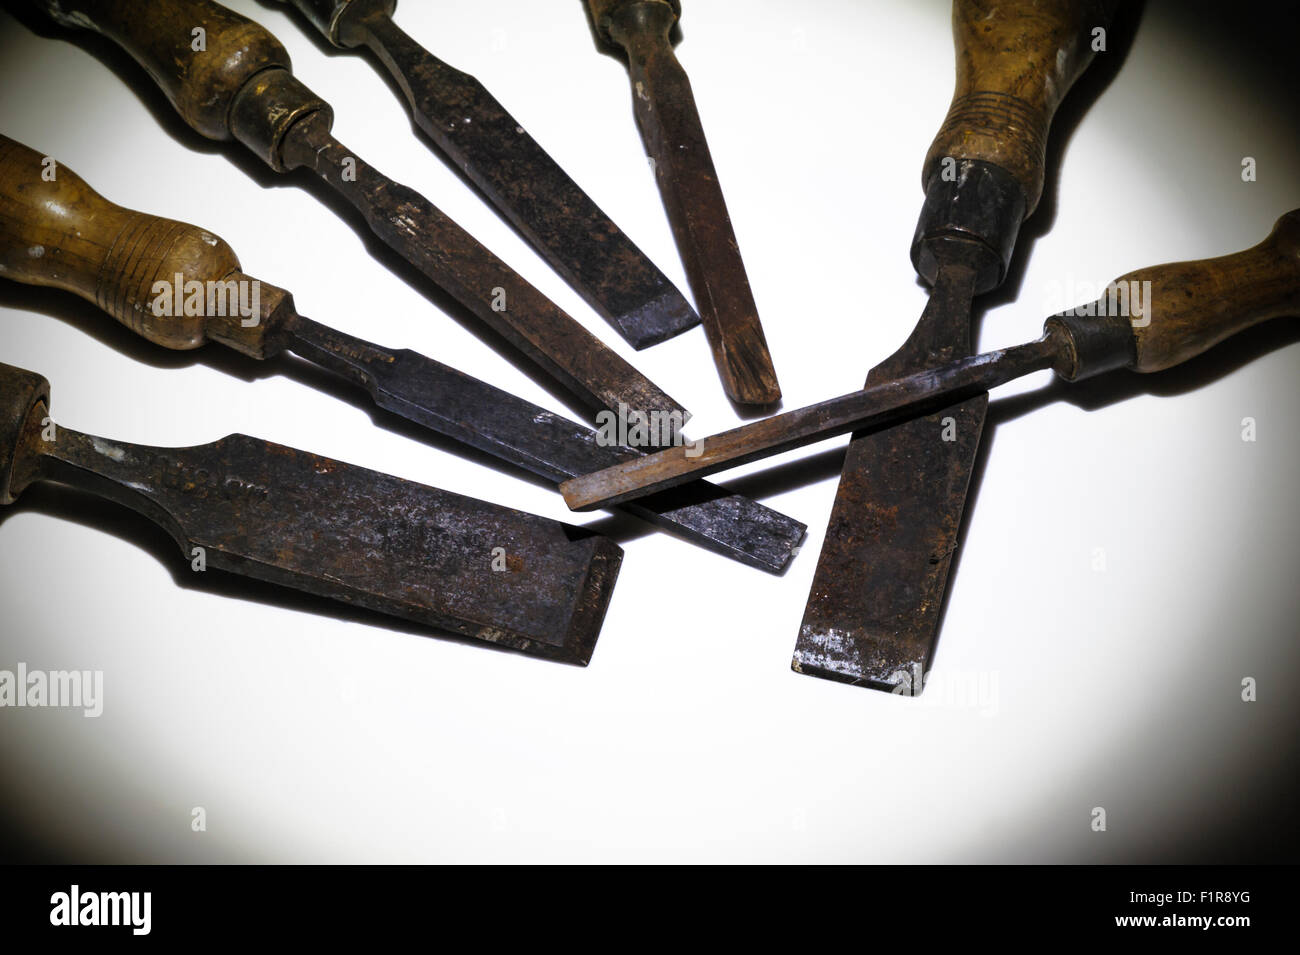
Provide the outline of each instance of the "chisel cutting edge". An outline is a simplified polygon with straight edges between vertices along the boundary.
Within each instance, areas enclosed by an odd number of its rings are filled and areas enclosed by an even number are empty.
[[[384,176],[332,136],[333,109],[293,76],[288,54],[278,40],[258,24],[210,0],[28,0],[61,25],[92,29],[119,44],[146,69],[187,124],[211,140],[239,140],[278,173],[306,167],[359,211],[375,235],[593,410],[637,411],[684,422],[689,416],[684,409],[418,193]],[[202,31],[203,49],[194,49],[195,31]]]
[[[1047,318],[1042,338],[1021,345],[956,360],[801,409],[788,412],[562,483],[561,490],[569,507],[579,510],[625,502],[690,480],[851,431],[882,428],[945,407],[1035,371],[1050,369],[1070,382],[1126,367],[1144,373],[1164,370],[1200,354],[1231,335],[1267,319],[1300,315],[1300,209],[1280,217],[1269,237],[1251,249],[1218,258],[1161,265],[1132,272],[1111,283],[1099,300]],[[1143,300],[1147,303],[1137,312],[1131,304]]]
[[[58,287],[86,298],[150,341],[172,349],[192,349],[214,340],[256,359],[268,359],[285,350],[333,371],[369,392],[377,406],[555,482],[638,456],[642,451],[602,443],[598,433],[415,352],[386,349],[299,316],[290,293],[244,274],[233,250],[221,238],[194,226],[119,207],[99,196],[73,170],[59,164],[53,180],[46,177],[43,155],[0,135],[0,276],[29,284]],[[680,492],[631,505],[631,513],[735,560],[776,573],[786,568],[803,536],[804,525],[737,494],[700,482]]]
[[[626,49],[633,88],[634,110],[647,148],[654,162],[655,174],[726,395],[741,405],[775,404],[782,394],[688,78],[673,52],[670,34],[681,13],[681,0],[587,0],[601,40]]]
[[[49,417],[49,385],[41,375],[0,363],[0,505],[11,504],[30,484],[46,481],[71,486],[131,508],[167,531],[194,571],[223,570],[554,660],[585,665],[592,654],[621,564],[622,550],[609,540],[571,526],[242,435],[232,435],[206,445],[183,448],[148,447],[82,434]]]
[[[679,291],[553,160],[476,78],[452,67],[425,50],[392,21],[397,0],[279,0],[294,5],[326,39],[341,49],[367,47],[394,78],[407,100],[416,124],[550,263],[635,349],[659,343],[699,324],[699,318]]]

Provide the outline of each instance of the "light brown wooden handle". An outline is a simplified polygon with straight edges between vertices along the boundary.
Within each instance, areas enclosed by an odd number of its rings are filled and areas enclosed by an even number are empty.
[[[1026,218],[1036,207],[1043,188],[1046,143],[1051,121],[1064,95],[1094,57],[1094,30],[1106,27],[1119,0],[953,0],[953,26],[956,51],[956,89],[948,114],[927,154],[923,169],[923,188],[946,159],[983,161],[999,166],[1016,179],[1024,192]]]
[[[1216,258],[1154,266],[1129,273],[1112,283],[1114,287],[1128,286],[1130,300],[1139,295],[1149,306],[1149,314],[1131,316],[1137,357],[1134,367],[1141,372],[1155,372],[1183,363],[1244,329],[1272,318],[1300,315],[1300,208],[1280,217],[1267,239],[1250,249]]]
[[[267,338],[276,310],[288,297],[284,291],[244,275],[233,249],[220,238],[196,226],[120,207],[103,198],[70,169],[16,141],[0,135],[0,276],[27,284],[65,289],[91,302],[146,339],[170,349],[192,349],[212,338],[255,357],[265,357]]]
[[[210,0],[37,0],[38,5],[62,25],[92,29],[119,44],[148,71],[186,122],[199,133],[217,141],[231,138],[228,119],[234,98],[253,75],[271,66],[291,69],[290,57],[277,39],[257,23]]]

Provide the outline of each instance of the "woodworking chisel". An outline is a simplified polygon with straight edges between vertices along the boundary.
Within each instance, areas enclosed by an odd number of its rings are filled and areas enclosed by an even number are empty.
[[[923,162],[924,204],[910,249],[913,265],[932,291],[920,321],[904,345],[868,374],[868,386],[974,353],[971,300],[999,286],[1007,273],[1021,221],[1034,211],[1043,188],[1046,140],[1057,105],[1094,57],[1098,30],[1106,30],[1116,4],[1113,0],[1056,0],[954,0],[952,16],[956,55],[956,88],[950,109]],[[981,440],[988,398],[978,393],[917,420],[872,434],[854,436],[849,446],[793,656],[793,666],[798,672],[890,690],[899,679],[929,672],[945,591]]]
[[[294,5],[329,42],[342,49],[367,48],[392,76],[407,100],[415,123],[571,286],[637,350],[654,345],[699,324],[699,318],[678,290],[475,77],[453,68],[417,43],[391,19],[398,0],[279,0]]]
[[[0,505],[10,505],[32,483],[47,481],[70,486],[132,509],[167,531],[195,572],[227,571],[550,659],[585,665],[593,652],[622,559],[622,550],[609,540],[582,529],[242,435],[232,435],[206,445],[183,448],[141,446],[80,433],[49,418],[49,384],[41,375],[0,363]]]
[[[681,14],[681,0],[587,0],[597,32],[603,42],[626,50],[632,83],[634,109],[683,262],[725,392],[733,402],[744,405],[768,405],[780,400],[781,392],[737,242],[710,153],[688,77],[674,54],[670,35]]]
[[[268,359],[286,350],[326,368],[368,391],[377,406],[554,482],[624,461],[644,453],[601,438],[599,433],[412,351],[386,349],[299,316],[290,293],[244,274],[232,247],[212,233],[188,224],[123,208],[101,197],[72,170],[0,134],[0,277],[70,291],[92,302],[150,342],[184,351],[214,340],[256,359]],[[719,553],[773,573],[784,571],[805,534],[806,526],[742,496],[703,483],[630,506],[632,513]]]
[[[306,167],[359,211],[375,235],[593,410],[638,411],[684,422],[689,415],[679,405],[418,193],[382,175],[332,136],[333,109],[294,77],[285,47],[260,25],[210,0],[28,0],[61,25],[93,29],[127,50],[161,88],[183,119],[200,134],[217,141],[237,139],[278,173]]]
[[[576,511],[626,502],[700,477],[855,430],[876,429],[933,412],[1033,372],[1050,369],[1068,382],[1127,367],[1144,373],[1163,370],[1186,361],[1241,330],[1268,319],[1300,315],[1300,212],[1299,208],[1281,216],[1269,237],[1251,249],[1212,259],[1161,265],[1134,271],[1109,284],[1101,298],[1047,318],[1042,338],[1025,344],[953,361],[894,379],[876,382],[866,389],[772,417],[564,482],[560,488],[569,506]]]

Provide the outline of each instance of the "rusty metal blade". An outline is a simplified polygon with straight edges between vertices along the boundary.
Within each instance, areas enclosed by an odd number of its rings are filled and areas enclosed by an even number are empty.
[[[781,391],[687,74],[676,58],[668,35],[677,16],[668,4],[630,6],[638,8],[620,15],[612,35],[627,49],[636,118],[655,168],[656,178],[724,389],[733,402],[749,405],[766,405],[780,400]]]
[[[851,441],[793,656],[792,667],[798,672],[889,691],[919,693],[929,669],[946,585],[985,419],[988,395],[983,392],[930,415],[872,433],[855,435]],[[969,355],[972,350],[970,308],[975,292],[975,273],[969,268],[949,263],[941,268],[919,325],[904,346],[869,373],[868,384]]]
[[[567,282],[637,350],[661,342],[699,324],[700,320],[683,295],[506,110],[476,78],[444,63],[413,40],[382,11],[361,18],[351,29],[352,37],[364,43],[390,72],[406,95],[415,123],[467,176]]]
[[[963,359],[894,379],[878,382],[865,389],[748,424],[726,432],[662,450],[563,482],[560,489],[570,509],[581,510],[620,504],[714,473],[855,430],[873,430],[922,415],[970,398],[1030,372],[1054,367],[1060,360],[1059,343],[1046,334],[1036,341]]]
[[[284,149],[286,166],[310,168],[362,214],[378,237],[591,408],[620,412],[620,404],[646,414],[677,415],[685,422],[689,413],[417,192],[382,175],[329,134],[327,117],[318,113],[297,123],[286,138]]]
[[[388,351],[296,315],[284,327],[288,349],[365,387],[379,406],[419,424],[556,483],[571,477],[642,456],[645,452],[600,441],[599,433],[436,361],[408,350]],[[628,512],[718,553],[769,572],[781,573],[789,563],[807,531],[805,525],[740,495],[706,482],[695,482],[672,493],[652,496],[627,505]]]
[[[69,484],[117,501],[141,513],[170,532],[189,562],[200,547],[205,566],[244,575],[546,658],[585,665],[591,656],[622,560],[622,550],[610,540],[575,527],[241,435],[232,435],[207,445],[185,448],[149,447],[102,439],[59,427],[55,442],[36,441],[38,478]]]

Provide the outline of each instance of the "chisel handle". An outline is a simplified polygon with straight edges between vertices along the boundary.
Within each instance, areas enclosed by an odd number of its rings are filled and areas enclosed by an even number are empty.
[[[330,105],[293,77],[290,58],[279,40],[254,21],[209,0],[36,0],[36,4],[61,25],[92,29],[120,45],[149,73],[187,124],[207,138],[220,141],[238,139],[277,171],[286,171],[280,150],[288,129],[308,115],[321,114],[327,129],[334,119]]]
[[[1011,0],[953,0],[953,24],[957,66],[954,97],[946,117],[925,159],[923,181],[927,183],[945,157],[988,162],[1006,170],[1023,189],[1026,217],[1035,209],[1043,188],[1046,143],[1051,122],[1062,99],[1093,58],[1093,30],[1106,27],[1118,0]]]
[[[1047,319],[1047,333],[1059,336],[1066,355],[1058,371],[1071,381],[1124,365],[1144,373],[1168,369],[1201,354],[1227,338],[1258,323],[1283,316],[1300,316],[1300,212],[1299,208],[1280,217],[1267,239],[1252,248],[1221,257],[1147,267],[1124,275],[1108,286],[1107,294],[1090,304]]]
[[[296,7],[328,41],[341,48],[352,48],[361,44],[362,40],[352,29],[362,21],[375,16],[392,17],[398,0],[278,0],[278,2]]]
[[[976,290],[987,291],[1004,280],[1022,221],[1034,211],[1043,191],[1047,140],[1052,119],[1063,98],[1094,57],[1098,29],[1105,31],[1119,0],[954,0],[952,17],[956,57],[956,85],[950,108],[926,155],[921,176],[927,199],[913,241],[912,260],[919,273],[933,284],[943,252],[933,246],[957,238],[976,243],[985,253]]]
[[[636,15],[641,12],[664,6],[671,7],[675,19],[682,15],[681,0],[587,0],[594,24],[601,39],[612,46],[618,45],[611,32],[615,17],[627,15]]]
[[[287,51],[273,35],[248,18],[207,0],[37,0],[37,4],[55,21],[69,27],[90,28],[117,43],[145,68],[186,122],[203,136],[216,140],[230,139],[228,119],[235,97],[253,75],[270,67],[292,68]]]
[[[259,359],[267,356],[269,335],[282,308],[292,308],[288,293],[243,274],[236,254],[226,242],[200,227],[120,207],[99,195],[72,170],[12,139],[0,135],[0,276],[31,285],[55,287],[80,295],[147,340],[175,350],[193,349],[213,339]]]

